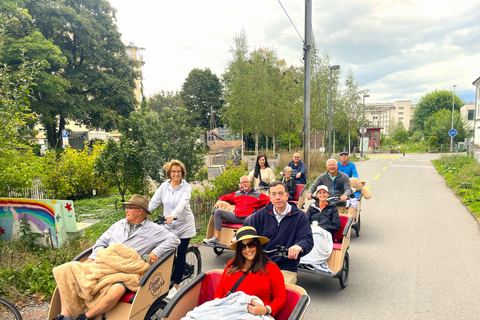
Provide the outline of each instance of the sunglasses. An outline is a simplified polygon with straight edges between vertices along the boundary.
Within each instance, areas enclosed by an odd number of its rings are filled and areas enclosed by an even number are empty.
[[[257,246],[256,245],[256,244],[254,240],[251,241],[245,244],[244,243],[240,243],[240,247],[242,251],[246,249],[247,247],[251,249],[252,249]]]

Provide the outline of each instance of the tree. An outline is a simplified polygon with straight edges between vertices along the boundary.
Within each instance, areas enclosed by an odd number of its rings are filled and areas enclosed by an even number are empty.
[[[163,91],[163,90],[151,96],[148,100],[148,105],[147,107],[149,111],[154,111],[160,113],[166,108],[173,110],[177,110],[183,107],[183,102],[179,92],[169,91]]]
[[[188,110],[190,119],[192,125],[200,127],[207,130],[210,130],[211,114],[213,112],[215,121],[219,121],[219,116],[218,111],[222,105],[221,95],[222,93],[222,87],[219,78],[207,68],[203,70],[199,69],[192,69],[182,86],[182,89],[180,94],[183,101],[184,107]]]
[[[137,104],[134,94],[135,80],[138,76],[133,69],[137,62],[127,57],[124,46],[120,39],[120,35],[114,23],[115,11],[106,0],[25,0],[25,7],[32,16],[34,25],[48,41],[59,47],[66,62],[63,67],[60,63],[52,64],[44,70],[49,74],[53,74],[58,81],[54,82],[45,80],[35,90],[35,99],[32,103],[32,110],[39,115],[41,121],[47,130],[48,143],[52,146],[57,146],[68,118],[91,127],[99,127],[109,130],[115,128],[118,116],[128,116]]]
[[[424,125],[424,135],[427,140],[432,136],[438,137],[438,144],[450,144],[451,139],[448,133],[451,128],[452,123],[452,115],[451,110],[442,109],[438,111],[434,114],[428,117]],[[464,122],[459,112],[454,112],[454,127],[458,133],[454,138],[454,142],[462,141],[469,136],[467,136],[468,131],[466,128],[468,127]]]
[[[446,90],[436,90],[426,94],[422,97],[417,105],[414,110],[413,119],[413,130],[423,131],[425,123],[428,117],[436,113],[437,111],[445,109],[446,110],[452,110],[453,100],[453,92]],[[459,111],[464,104],[461,98],[455,95],[455,110]]]

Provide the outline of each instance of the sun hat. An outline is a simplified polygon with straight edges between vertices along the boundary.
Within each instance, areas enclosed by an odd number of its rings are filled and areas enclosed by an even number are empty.
[[[250,226],[243,226],[237,230],[236,237],[236,241],[228,246],[231,250],[236,250],[238,242],[246,239],[257,238],[260,242],[262,245],[269,241],[268,237],[259,236],[255,228]]]
[[[317,192],[322,189],[326,191],[328,194],[328,187],[324,185],[319,185],[321,186],[318,186],[316,190]]]
[[[342,155],[346,155],[350,154],[346,151],[341,151],[343,152],[340,152],[339,156],[340,154],[340,156]]]
[[[141,207],[146,210],[147,214],[151,214],[149,210],[148,209],[149,204],[149,200],[145,197],[138,194],[134,194],[130,199],[128,202],[122,202],[122,204],[127,205],[136,205]]]

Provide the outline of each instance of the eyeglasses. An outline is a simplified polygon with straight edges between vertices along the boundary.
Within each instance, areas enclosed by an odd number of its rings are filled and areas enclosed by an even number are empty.
[[[256,245],[256,244],[254,240],[251,241],[245,244],[243,243],[244,242],[240,243],[241,250],[244,251],[247,247],[251,249],[252,249],[257,246]]]
[[[129,210],[142,209],[142,208],[135,206],[136,207],[128,206],[127,205],[126,210]]]

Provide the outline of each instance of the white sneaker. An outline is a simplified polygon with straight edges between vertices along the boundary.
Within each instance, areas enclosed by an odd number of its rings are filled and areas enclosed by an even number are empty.
[[[169,292],[165,299],[167,300],[171,300],[177,293],[178,291],[179,290],[174,287],[172,287],[169,291]]]
[[[204,239],[203,242],[209,244],[213,245],[218,244],[219,244],[219,243],[218,239],[214,236],[214,237],[208,239]]]

